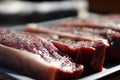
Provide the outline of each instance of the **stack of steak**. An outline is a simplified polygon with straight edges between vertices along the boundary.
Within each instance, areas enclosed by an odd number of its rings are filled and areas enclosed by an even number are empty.
[[[107,57],[111,60],[115,60],[120,61],[120,50],[119,52],[120,48],[120,44],[119,46],[120,42],[120,18],[119,20],[120,16],[119,14],[110,14],[112,15],[97,16],[91,16],[83,22],[81,22],[81,21],[77,19],[73,19],[66,22],[64,22],[60,25],[66,27],[70,26],[79,27],[80,29],[84,29],[85,28],[89,29],[89,28],[93,30],[86,31],[86,33],[85,34],[89,32],[95,34],[96,36],[96,34],[107,40],[107,41],[109,44],[109,49],[107,53]],[[84,30],[80,30],[80,32],[82,31]]]
[[[70,34],[72,33],[59,32],[58,29],[59,31],[61,27],[56,26],[58,30],[57,31],[55,27],[52,27],[49,29],[41,27],[36,28],[35,26],[29,25],[28,25],[26,29],[26,31],[35,32],[33,31],[38,32],[39,32],[38,35],[44,38],[45,38],[53,43],[59,50],[68,55],[77,63],[79,64],[83,64],[85,68],[85,73],[86,71],[91,72],[102,71],[103,67],[103,64],[105,56],[105,50],[107,49],[108,45],[106,44],[101,40],[93,40],[78,36],[79,35]],[[69,29],[62,27],[63,28],[67,31]]]
[[[2,28],[0,28],[0,65],[11,69],[21,73],[27,75],[36,79],[47,80],[71,80],[79,78],[83,73],[92,73],[100,71],[104,70],[103,69],[104,60],[119,61],[120,61],[120,50],[120,35],[119,30],[120,32],[119,25],[119,15],[107,15],[105,16],[93,16],[87,17],[89,18],[84,21],[82,21],[76,18],[71,19],[58,24],[58,25],[46,27],[40,27],[37,25],[27,25],[26,27],[26,31],[28,32],[17,31],[13,31]]]

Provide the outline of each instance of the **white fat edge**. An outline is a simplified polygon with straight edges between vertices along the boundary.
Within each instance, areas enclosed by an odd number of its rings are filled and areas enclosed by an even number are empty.
[[[101,41],[107,46],[109,46],[108,40],[104,39],[101,38]]]
[[[46,66],[53,67],[54,67],[54,65],[50,65],[50,63],[47,63],[44,59],[39,56],[41,55],[30,53],[32,52],[22,51],[21,52],[22,54],[26,54],[26,56],[28,56],[40,63]]]
[[[111,27],[114,29],[120,29],[120,23],[115,23],[111,21],[108,22],[104,24],[103,22],[103,24],[107,27],[113,26]]]
[[[30,58],[46,66],[53,66],[48,64],[47,64],[44,59],[40,58],[41,57],[37,54],[36,54],[23,50],[16,49],[11,47],[5,46],[1,44],[0,43],[0,48],[4,49],[11,52],[9,53],[15,55],[13,54],[17,54],[26,58]]]
[[[49,75],[51,80],[54,80],[55,78],[55,77],[57,70],[58,67],[55,66],[48,63],[42,58],[41,59],[40,55],[31,53],[32,52],[22,51],[20,52],[24,54],[25,52],[26,56],[29,56],[30,57],[39,63],[43,65],[44,68],[49,69],[45,71],[51,70],[49,71],[51,71],[50,75]]]
[[[61,70],[65,71],[69,72],[67,71],[71,72],[70,71],[72,72],[72,67],[68,64],[66,64],[63,68],[62,66],[62,62],[64,62],[64,60],[62,61],[59,60],[53,61],[49,63],[44,60],[45,59],[39,58],[41,57],[37,54],[34,54],[27,52],[28,55],[42,64],[49,67],[53,67],[57,69],[61,69],[59,70],[63,69]],[[24,53],[26,53],[26,51],[21,51]]]
[[[66,65],[64,66],[61,64],[65,61],[64,60],[60,61],[59,59],[56,60],[55,58],[55,61],[51,61],[50,63],[45,61],[44,59],[40,58],[41,57],[37,54],[32,54],[28,56],[31,56],[36,60],[47,67],[54,67],[56,69],[51,70],[54,72],[53,73],[51,77],[52,80],[54,80],[55,75],[57,71],[57,69],[61,70],[65,72],[72,72],[72,67],[70,65],[66,63]],[[24,52],[24,51],[23,50],[23,52]],[[34,56],[33,57],[33,55],[34,55]],[[51,69],[52,69],[53,68],[51,68]],[[53,71],[53,70],[54,70],[55,71]]]
[[[58,69],[64,71],[68,72],[69,71],[70,72],[71,71],[70,67],[69,70],[66,70],[67,67],[68,68],[67,66],[65,66],[66,68],[63,68],[62,67],[62,62],[58,60],[59,61],[54,61],[50,63],[46,62],[45,60],[40,57],[40,55],[36,54],[34,54],[30,52],[23,50],[21,50],[9,47],[5,46],[0,44],[0,48],[1,46],[4,47],[6,49],[11,51],[12,53],[13,51],[13,55],[16,55],[17,57],[17,55],[22,57],[26,59],[29,58],[27,59],[31,59],[31,62],[32,60],[34,65],[34,62],[36,66],[40,67],[47,72],[50,72],[50,75],[47,76],[49,76],[51,80],[54,80],[56,74]]]
[[[102,42],[107,46],[109,46],[108,40],[107,39],[99,38],[95,40],[100,40]]]
[[[52,65],[49,64],[50,64],[45,62],[44,59],[40,58],[40,56],[38,54],[33,54],[33,53],[24,50],[15,49],[16,48],[8,47],[1,44],[0,44],[0,48],[10,52],[10,53],[7,54],[7,55],[10,55],[10,54],[16,57],[16,56],[22,57],[19,57],[33,61],[33,63],[30,65],[33,66],[35,64],[35,66],[37,66],[38,69],[39,69],[39,67],[41,67],[40,69],[42,69],[45,70],[46,72],[50,72],[50,75],[48,75],[50,77],[51,80],[54,80],[55,77],[55,74],[56,74],[57,68]],[[15,55],[17,55],[15,56]],[[17,58],[16,58],[17,59]],[[22,64],[21,65],[22,65]],[[33,65],[32,65],[33,64]]]

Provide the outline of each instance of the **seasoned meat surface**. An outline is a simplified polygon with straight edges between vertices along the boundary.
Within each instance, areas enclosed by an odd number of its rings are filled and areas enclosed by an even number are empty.
[[[8,47],[12,48],[17,49],[20,51],[26,51],[39,56],[39,58],[44,60],[46,64],[49,64],[54,69],[56,69],[56,71],[54,75],[53,75],[54,80],[67,79],[72,79],[80,76],[83,71],[83,66],[81,65],[79,65],[71,61],[71,60],[66,54],[62,54],[64,53],[60,51],[50,42],[49,42],[46,40],[42,38],[41,37],[31,33],[23,32],[11,31],[6,29],[0,28],[0,44],[1,44]],[[39,74],[35,76],[35,77],[37,76],[37,78]],[[16,67],[14,66],[13,66],[14,68]],[[38,70],[40,69],[39,67]],[[60,74],[62,75],[59,75]],[[64,75],[65,74],[67,75]]]
[[[39,27],[37,29],[36,27],[36,31],[40,33],[37,33],[38,35],[47,39],[49,38],[49,39],[58,49],[64,53],[68,54],[76,63],[83,64],[85,66],[85,70],[88,71],[101,71],[103,69],[103,65],[105,56],[105,51],[107,48],[106,49],[106,44],[102,42],[102,40],[94,40],[88,39],[87,41],[85,37],[85,40],[84,37],[81,39],[79,35],[78,38],[80,38],[80,39],[76,40],[76,38],[71,37],[67,37],[72,35],[65,35],[67,36],[62,35],[60,35],[66,32],[64,32],[62,33],[62,31],[61,30],[58,35],[58,32],[59,28],[61,28],[61,27],[57,27],[56,26],[56,30],[55,30],[51,28],[49,28],[49,31],[47,28],[43,28]],[[27,31],[34,32],[35,32],[35,29],[33,25],[32,28],[30,28],[30,25],[27,29]],[[63,31],[65,29],[67,34],[68,30],[69,32],[69,29],[62,27],[62,28]],[[56,34],[56,38],[53,38],[53,36],[55,36]],[[71,29],[70,29],[71,32],[73,30]],[[44,36],[45,35],[47,36]]]

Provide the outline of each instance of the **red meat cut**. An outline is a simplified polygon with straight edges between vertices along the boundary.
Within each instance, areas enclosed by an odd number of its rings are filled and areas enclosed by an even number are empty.
[[[84,21],[78,20],[80,19],[74,18],[73,19],[66,21],[62,21],[64,22],[60,24],[61,26],[66,28],[67,27],[71,27],[71,31],[72,29],[72,27],[76,27],[77,30],[77,27],[80,29],[88,28],[87,29],[86,33],[84,30],[80,30],[81,33],[84,33],[86,34],[90,32],[91,33],[90,37],[92,34],[93,36],[92,32],[93,33],[97,34],[101,36],[108,41],[108,42],[110,46],[109,50],[107,52],[107,56],[106,56],[109,60],[114,61],[114,60],[116,61],[120,61],[120,57],[119,59],[120,55],[119,50],[120,49],[119,40],[118,34],[120,33],[120,14],[112,14],[108,15],[104,15],[100,16],[101,15],[97,16],[99,15],[94,16],[90,16]],[[81,35],[84,36],[83,34]],[[93,30],[90,30],[91,29]]]
[[[93,40],[81,38],[80,36],[76,36],[77,38],[77,40],[74,36],[73,38],[73,35],[68,33],[67,35],[63,32],[59,32],[56,30],[53,31],[51,28],[49,29],[41,27],[35,27],[31,25],[32,26],[28,25],[30,26],[27,26],[26,31],[33,32],[39,32],[38,35],[47,39],[53,43],[59,50],[69,55],[76,63],[83,64],[85,66],[85,70],[89,72],[92,71],[92,72],[101,71],[103,69],[103,65],[105,56],[106,44],[103,43],[102,40]],[[65,30],[67,30],[66,28]]]
[[[32,77],[37,79],[48,80],[66,80],[75,79],[81,76],[81,75],[83,71],[83,66],[79,64],[74,63],[68,56],[64,54],[60,51],[50,42],[49,42],[42,38],[34,34],[29,33],[25,32],[21,32],[13,31],[2,28],[0,28],[0,65],[1,65],[5,67],[9,68],[18,72]]]

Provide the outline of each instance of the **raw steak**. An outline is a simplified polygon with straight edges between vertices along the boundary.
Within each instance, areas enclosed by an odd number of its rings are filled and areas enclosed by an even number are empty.
[[[81,75],[83,71],[83,66],[79,64],[79,65],[71,61],[71,60],[68,56],[64,54],[60,51],[50,42],[49,42],[42,38],[34,34],[24,32],[20,32],[12,31],[6,29],[0,28],[0,65],[14,70],[20,73],[22,73],[26,75],[30,76],[36,79],[47,80],[66,80],[75,79],[81,76]]]
[[[73,27],[74,28],[75,26],[77,31],[78,30],[80,31],[77,32],[73,34],[76,34],[85,33],[85,37],[88,32],[92,33],[88,36],[93,36],[94,34],[96,35],[97,33],[99,37],[99,35],[108,41],[110,46],[109,50],[107,51],[107,55],[106,57],[107,59],[120,61],[120,52],[119,54],[120,45],[117,43],[119,43],[119,39],[118,34],[120,34],[120,15],[118,14],[113,14],[109,15],[99,16],[95,15],[97,16],[92,16],[88,17],[85,21],[80,21],[80,20],[76,18],[75,20],[75,18],[67,21],[65,21],[62,23],[61,24],[62,27],[64,27],[66,28],[62,28],[65,29],[64,31],[71,32],[67,30],[69,29],[67,28],[65,27],[68,27],[72,30],[74,31]],[[86,32],[83,30],[84,28],[86,31]],[[56,29],[60,31],[58,28]],[[63,30],[61,28],[61,30],[62,32]],[[85,29],[86,27],[87,29],[87,30]],[[81,35],[84,36],[84,34]],[[82,30],[80,30],[78,29],[80,29]]]
[[[29,25],[28,27],[27,25],[26,31],[35,32],[39,32],[38,36],[39,34],[40,36],[52,41],[55,46],[61,51],[68,54],[76,63],[83,64],[85,66],[85,70],[89,72],[92,71],[92,72],[101,71],[103,69],[103,65],[105,56],[105,50],[107,49],[106,44],[105,44],[100,40],[93,40],[81,38],[80,36],[77,36],[77,40],[75,37],[71,37],[74,35],[71,34],[67,35],[63,33],[65,32],[60,33],[62,32],[54,32],[58,30],[52,31],[54,30],[52,30],[40,27],[36,27],[31,25],[31,26]]]

